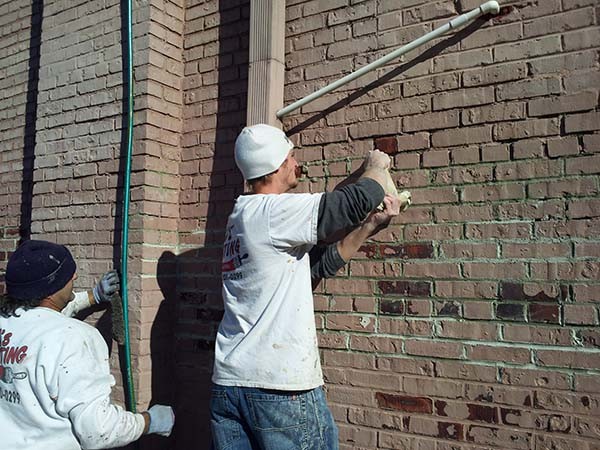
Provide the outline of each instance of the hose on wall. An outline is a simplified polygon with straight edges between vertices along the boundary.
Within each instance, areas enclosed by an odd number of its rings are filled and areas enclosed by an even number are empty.
[[[120,272],[121,280],[121,296],[122,306],[124,343],[123,341],[125,370],[125,394],[126,402],[131,412],[136,412],[136,404],[131,363],[131,352],[128,310],[128,287],[127,283],[128,265],[128,244],[131,168],[133,149],[133,69],[132,46],[132,0],[127,0],[126,18],[127,44],[127,82],[128,86],[127,109],[127,150],[123,189],[122,237],[121,242]]]

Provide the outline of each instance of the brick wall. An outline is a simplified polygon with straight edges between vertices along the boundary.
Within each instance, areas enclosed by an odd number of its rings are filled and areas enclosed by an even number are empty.
[[[397,185],[412,192],[414,204],[387,230],[366,246],[337,278],[323,282],[315,301],[329,399],[340,427],[342,448],[389,449],[599,449],[600,359],[598,325],[599,233],[600,113],[598,109],[600,39],[597,1],[548,0],[543,2],[503,1],[499,17],[480,21],[455,35],[442,38],[367,76],[308,105],[283,122],[301,145],[297,156],[309,164],[309,175],[302,189],[312,191],[335,187],[369,149],[378,148],[393,156]],[[479,6],[479,1],[359,1],[287,1],[286,103],[290,103],[435,28],[453,16]]]
[[[125,66],[122,60],[124,49],[121,33],[123,27],[120,1],[91,2],[70,0],[50,2],[2,2],[1,68],[2,142],[0,242],[0,269],[4,270],[7,257],[15,247],[19,236],[46,239],[68,245],[77,260],[79,277],[75,289],[89,289],[101,274],[113,267],[119,268],[126,118],[123,113],[127,99]],[[182,60],[183,6],[177,1],[156,1],[134,6],[135,126],[132,172],[129,275],[130,315],[134,376],[139,409],[146,408],[150,401],[172,401],[173,385],[164,381],[171,371],[166,365],[172,352],[171,321],[172,300],[169,273],[157,274],[161,253],[177,245],[180,141],[182,122]],[[100,309],[86,319],[103,331],[110,343],[110,314]],[[121,385],[117,346],[113,344],[111,360],[117,382]],[[120,386],[114,392],[115,399],[122,402],[123,394]]]
[[[243,191],[243,180],[236,168],[233,156],[233,142],[246,121],[246,112],[249,16],[249,0],[207,1],[187,0],[184,45],[185,76],[183,84],[184,98],[184,111],[180,171],[180,189],[179,254],[170,256],[176,265],[177,284],[177,318],[175,327],[178,419],[175,439],[177,448],[208,448],[210,439],[208,410],[213,359],[214,337],[223,312],[221,293],[221,252],[225,226],[235,198]]]
[[[378,147],[393,156],[396,184],[413,192],[414,204],[387,231],[379,233],[336,278],[321,283],[314,299],[329,400],[339,425],[342,448],[427,450],[558,449],[599,450],[600,359],[598,327],[600,119],[598,6],[596,0],[503,1],[501,14],[443,38],[320,99],[285,119],[284,127],[299,145],[297,157],[308,165],[308,175],[297,190],[311,192],[332,188],[358,166],[367,151]],[[144,448],[205,448],[208,444],[208,399],[214,337],[222,312],[219,271],[224,227],[233,202],[244,186],[233,160],[233,142],[246,119],[249,0],[154,0],[134,5],[136,120],[132,192],[130,287],[134,369],[140,409],[152,401],[175,404],[178,422],[172,439],[145,439]],[[14,248],[21,233],[69,244],[79,262],[79,287],[88,287],[101,272],[118,262],[122,192],[123,86],[120,2],[26,1],[0,1],[0,265]],[[477,1],[287,0],[285,103],[290,103],[478,5]],[[106,317],[99,311],[87,320],[100,325]]]
[[[30,173],[31,175],[32,154],[36,106],[33,100],[37,89],[37,71],[39,64],[32,64],[31,73],[27,61],[31,59],[39,61],[39,42],[40,22],[39,4],[35,10],[28,1],[5,1],[0,4],[0,147],[1,151],[0,168],[0,242],[0,275],[4,270],[9,254],[15,249],[19,238],[19,230],[23,217],[28,220],[30,208],[30,201],[22,202],[23,192],[27,193],[31,186]],[[4,285],[0,283],[0,293],[4,292]],[[24,179],[22,175],[25,171],[30,177]],[[28,170],[23,170],[24,165]]]

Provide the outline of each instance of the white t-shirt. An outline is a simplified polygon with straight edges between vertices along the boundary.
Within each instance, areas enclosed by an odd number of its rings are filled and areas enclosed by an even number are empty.
[[[0,447],[4,450],[38,450],[42,449],[65,450],[95,449],[119,447],[140,438],[144,428],[144,417],[140,414],[134,414],[110,403],[110,391],[115,382],[109,370],[107,346],[97,330],[84,322],[70,318],[50,309],[39,307],[25,311],[21,309],[17,310],[18,317],[0,318]]]
[[[223,279],[224,316],[218,330],[215,348],[214,383],[227,386],[240,386],[293,391],[311,389],[323,384],[316,332],[309,257],[308,252],[317,241],[318,208],[322,194],[255,194],[239,197],[228,220],[223,255],[222,275]]]

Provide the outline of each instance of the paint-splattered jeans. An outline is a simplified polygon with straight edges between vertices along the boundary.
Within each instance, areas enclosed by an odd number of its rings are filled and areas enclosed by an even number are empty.
[[[212,390],[211,407],[211,426],[214,450],[338,450],[338,430],[331,413],[327,406],[323,388],[319,387],[309,391],[291,392],[239,387],[229,387],[214,385]]]

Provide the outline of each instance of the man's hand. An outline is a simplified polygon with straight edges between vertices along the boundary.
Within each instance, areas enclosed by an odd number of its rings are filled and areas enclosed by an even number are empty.
[[[96,304],[99,304],[105,302],[111,302],[113,296],[120,291],[120,283],[118,273],[114,270],[108,272],[103,275],[98,283],[93,290],[93,297]]]
[[[171,406],[161,405],[157,404],[148,409],[146,413],[149,418],[149,423],[147,429],[148,434],[154,433],[163,436],[168,437],[171,433],[175,420],[175,416]]]
[[[391,165],[391,158],[385,153],[379,150],[373,150],[366,156],[364,164],[365,170],[373,169],[377,169],[388,170]]]
[[[387,193],[383,200],[384,208],[382,211],[376,210],[368,216],[364,224],[372,230],[369,234],[371,236],[388,226],[393,217],[399,215],[402,204],[401,200],[397,196]]]

